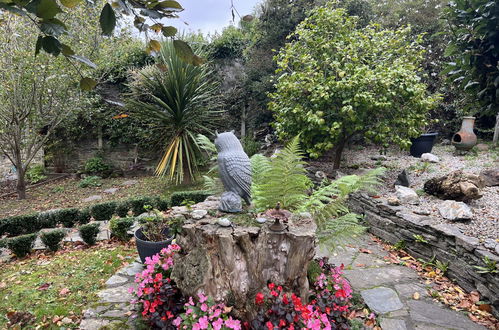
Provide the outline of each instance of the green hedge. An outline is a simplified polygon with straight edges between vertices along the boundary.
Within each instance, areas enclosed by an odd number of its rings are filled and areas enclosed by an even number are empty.
[[[25,215],[13,216],[8,218],[0,219],[0,237],[6,234],[10,236],[17,236],[21,235],[34,233],[41,229],[37,214],[31,214]]]
[[[176,192],[171,195],[170,204],[172,206],[181,206],[184,201],[191,201],[195,203],[203,202],[210,194],[208,191],[200,190],[196,190],[198,191],[190,191]]]
[[[110,220],[114,213],[117,205],[117,202],[104,202],[106,203],[102,203],[91,206],[90,212],[93,218],[98,221],[105,221]]]
[[[25,257],[27,255],[31,252],[35,241],[38,235],[34,233],[32,234],[23,235],[8,239],[7,244],[8,248],[19,258]]]

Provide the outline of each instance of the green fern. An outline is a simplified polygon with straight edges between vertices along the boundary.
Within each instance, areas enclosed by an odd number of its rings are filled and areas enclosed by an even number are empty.
[[[291,211],[295,210],[304,202],[307,197],[307,191],[312,185],[312,183],[306,174],[305,163],[302,159],[303,155],[299,148],[299,141],[297,136],[280,152],[274,158],[270,159],[269,168],[261,173],[261,178],[257,178],[258,183],[253,185],[253,201],[257,210],[263,210],[275,207],[279,201],[282,207]]]
[[[362,234],[367,228],[359,224],[359,220],[363,217],[354,213],[347,213],[339,217],[330,219],[330,221],[324,222],[323,221],[322,226],[318,226],[317,235],[319,243],[327,247],[328,249],[333,250],[342,245],[340,242],[344,242],[354,236]]]
[[[268,158],[261,154],[254,154],[250,159],[251,163],[252,175],[252,187],[254,187],[260,185],[263,181],[264,173],[266,173],[270,168],[270,162]]]

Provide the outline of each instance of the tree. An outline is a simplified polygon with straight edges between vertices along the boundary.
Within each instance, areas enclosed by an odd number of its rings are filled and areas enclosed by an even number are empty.
[[[438,97],[427,95],[425,84],[421,83],[418,74],[423,52],[419,45],[420,37],[411,43],[410,29],[384,30],[373,24],[363,28],[357,28],[357,18],[347,16],[345,9],[333,9],[331,3],[310,12],[310,16],[301,23],[291,37],[293,41],[286,45],[277,56],[276,91],[270,95],[271,101],[269,105],[276,118],[274,126],[280,138],[284,139],[300,134],[300,139],[310,156],[314,158],[335,147],[334,168],[338,168],[345,144],[355,135],[361,135],[369,140],[386,145],[393,142],[407,148],[410,144],[409,137],[417,136],[426,122],[426,113],[434,104]]]
[[[196,138],[197,134],[210,134],[215,121],[217,112],[216,85],[212,78],[213,73],[207,65],[195,66],[183,61],[177,56],[172,42],[166,42],[161,48],[157,61],[157,65],[145,67],[137,73],[135,81],[130,85],[131,91],[131,97],[129,101],[131,115],[141,117],[147,120],[154,120],[155,124],[151,128],[157,131],[159,138],[166,142],[164,154],[156,169],[156,175],[166,175],[177,183],[189,181],[196,178],[200,150]]]
[[[457,84],[466,92],[480,103],[481,107],[479,112],[483,115],[496,115],[496,120],[493,141],[496,145],[499,139],[499,19],[499,2],[491,0],[478,0],[474,1],[462,0],[455,0],[450,3],[445,12],[452,39],[446,50],[446,55],[450,56],[454,61],[449,64],[448,71],[453,80]]]

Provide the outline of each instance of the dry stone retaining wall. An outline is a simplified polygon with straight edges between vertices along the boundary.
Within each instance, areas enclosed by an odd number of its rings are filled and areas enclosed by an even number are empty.
[[[350,198],[349,204],[352,211],[365,215],[365,219],[369,225],[369,232],[393,244],[403,240],[406,244],[406,251],[415,257],[428,260],[434,257],[441,262],[448,263],[447,276],[452,279],[467,291],[478,291],[485,298],[491,302],[495,316],[499,317],[499,275],[490,273],[482,274],[478,273],[474,266],[485,266],[483,260],[486,256],[499,264],[499,254],[495,251],[488,250],[480,244],[478,239],[464,235],[459,229],[449,224],[437,223],[427,216],[416,215],[404,206],[391,206],[380,200],[371,198],[365,194],[356,194]],[[414,235],[421,235],[428,243],[417,242]]]

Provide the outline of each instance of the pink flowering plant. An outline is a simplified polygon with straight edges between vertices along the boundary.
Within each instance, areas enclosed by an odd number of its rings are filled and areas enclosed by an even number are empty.
[[[185,312],[176,318],[172,323],[179,329],[191,329],[195,330],[206,329],[211,329],[215,330],[228,329],[241,330],[241,322],[228,315],[231,310],[231,308],[222,303],[214,303],[213,299],[204,295],[203,293],[199,293],[196,303],[193,298],[189,297],[188,301],[184,304]]]
[[[174,243],[165,248],[159,253],[151,257],[147,257],[145,261],[145,269],[140,273],[136,274],[135,282],[137,283],[137,288],[129,288],[130,292],[135,294],[136,298],[132,302],[138,304],[142,317],[150,323],[154,328],[169,329],[175,329],[173,322],[178,315],[183,312],[185,300],[180,291],[170,278],[171,270],[174,264],[173,257],[176,252],[180,251],[180,247]]]

